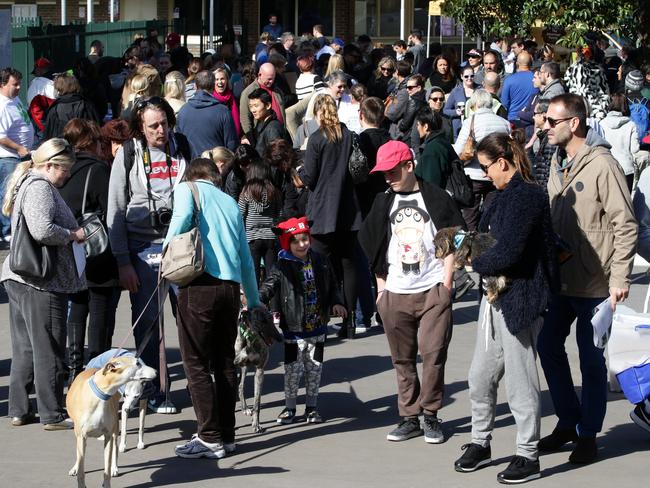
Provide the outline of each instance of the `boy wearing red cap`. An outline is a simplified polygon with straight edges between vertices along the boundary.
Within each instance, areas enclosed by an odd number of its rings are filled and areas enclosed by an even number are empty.
[[[285,353],[285,408],[276,419],[279,424],[290,424],[296,419],[296,401],[300,380],[304,369],[305,375],[306,402],[305,417],[308,423],[319,423],[323,421],[316,408],[321,375],[325,340],[330,309],[336,314],[345,318],[347,314],[334,272],[331,265],[326,257],[310,249],[311,239],[309,224],[306,217],[290,219],[279,224],[274,230],[279,239],[282,249],[278,256],[278,262],[260,288],[260,300],[266,304],[276,294],[283,297],[280,313],[280,327],[284,333]]]
[[[452,301],[453,257],[449,256],[444,261],[436,258],[433,241],[436,231],[442,228],[465,225],[459,210],[449,194],[440,188],[416,177],[413,156],[407,145],[400,141],[389,141],[380,147],[377,153],[377,163],[371,172],[382,172],[390,190],[378,195],[359,233],[359,241],[365,252],[377,278],[378,292],[377,307],[382,319],[397,377],[399,414],[404,419],[387,436],[388,441],[402,441],[423,434],[418,415],[424,416],[424,436],[427,443],[442,443],[444,438],[437,412],[442,406],[444,383],[444,367],[452,329],[451,305]],[[421,380],[416,367],[418,349],[423,363]]]

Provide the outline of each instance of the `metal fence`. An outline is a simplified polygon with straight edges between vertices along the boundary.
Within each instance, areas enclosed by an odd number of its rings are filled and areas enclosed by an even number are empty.
[[[104,44],[104,56],[121,57],[123,53],[132,43],[136,34],[146,35],[147,29],[156,28],[163,40],[170,28],[166,21],[155,20],[149,21],[130,21],[106,22],[72,24],[63,26],[57,25],[42,25],[40,19],[27,19],[23,22],[12,22],[12,66],[23,74],[25,83],[29,82],[28,74],[32,71],[35,60],[41,57],[45,57],[53,63],[55,71],[61,72],[70,69],[77,56],[85,56],[89,51],[90,43],[97,38]],[[20,92],[24,102],[27,91],[26,87]],[[182,25],[173,26],[177,33]]]

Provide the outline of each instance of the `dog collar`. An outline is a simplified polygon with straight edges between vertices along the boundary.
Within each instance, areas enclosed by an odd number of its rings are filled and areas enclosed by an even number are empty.
[[[103,392],[96,384],[94,380],[94,376],[91,376],[88,382],[89,385],[94,394],[102,401],[106,401],[110,400],[111,396]]]
[[[462,244],[466,236],[466,232],[461,231],[454,235],[454,244],[455,248],[459,248]]]

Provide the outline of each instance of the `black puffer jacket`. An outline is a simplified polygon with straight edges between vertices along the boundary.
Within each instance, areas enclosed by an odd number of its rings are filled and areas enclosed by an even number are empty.
[[[291,333],[304,333],[305,318],[304,313],[305,308],[303,280],[303,262],[285,251],[282,251],[276,264],[268,277],[260,287],[259,291],[260,299],[263,303],[268,303],[273,296],[277,295],[280,299],[280,327],[285,333],[285,337]],[[326,328],[328,322],[331,307],[338,304],[343,305],[343,301],[333,267],[326,257],[314,251],[310,252],[318,299],[318,306],[322,325]]]
[[[540,143],[538,150],[534,154],[532,161],[533,177],[534,175],[535,180],[543,189],[546,194],[548,194],[547,186],[550,172],[551,160],[557,149],[557,146],[551,145],[548,141],[548,130],[537,131],[537,136]]]
[[[92,102],[88,100],[83,96],[79,94],[68,94],[59,97],[55,101],[48,109],[45,120],[44,139],[45,140],[55,137],[63,137],[63,130],[67,122],[74,118],[79,118],[93,121],[100,123],[99,117]]]

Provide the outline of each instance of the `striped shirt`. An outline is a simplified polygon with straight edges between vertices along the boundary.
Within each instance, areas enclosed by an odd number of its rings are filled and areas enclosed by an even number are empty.
[[[324,87],[325,86],[320,76],[312,73],[301,73],[296,82],[295,88],[295,92],[297,96],[298,100],[301,100],[313,92]]]
[[[257,202],[249,195],[243,192],[242,193],[239,200],[239,206],[243,219],[245,228],[246,236],[248,242],[258,239],[275,239],[272,227],[279,217],[281,208],[279,202],[267,202],[267,193],[265,191],[261,202]]]

